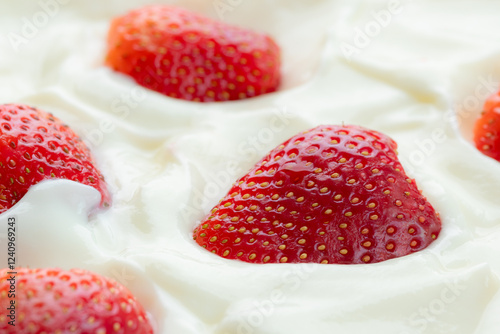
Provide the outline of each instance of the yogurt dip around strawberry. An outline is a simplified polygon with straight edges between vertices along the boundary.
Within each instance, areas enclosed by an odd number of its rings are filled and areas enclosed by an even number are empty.
[[[498,333],[500,253],[499,163],[477,151],[472,140],[474,124],[487,97],[499,90],[500,28],[500,3],[489,1],[312,1],[176,1],[175,5],[272,36],[282,51],[282,80],[279,91],[240,101],[205,104],[170,98],[143,88],[105,66],[106,41],[110,20],[144,4],[135,0],[113,2],[45,0],[40,3],[26,0],[0,4],[0,67],[0,103],[24,103],[55,114],[86,142],[113,195],[112,205],[105,211],[92,212],[100,202],[100,193],[92,187],[64,180],[43,181],[32,188],[15,206],[0,216],[0,244],[5,245],[7,219],[14,216],[18,227],[17,266],[35,268],[87,269],[125,285],[157,323],[159,333],[213,334],[236,333],[355,333],[362,332],[408,334],[494,334]],[[416,182],[440,216],[443,226],[438,238],[426,248],[414,254],[377,263],[353,265],[280,263],[260,265],[225,259],[201,248],[192,238],[193,230],[239,178],[275,147],[299,132],[324,124],[356,124],[386,134],[398,143],[398,156],[408,176]],[[0,251],[0,265],[5,267],[7,254]]]

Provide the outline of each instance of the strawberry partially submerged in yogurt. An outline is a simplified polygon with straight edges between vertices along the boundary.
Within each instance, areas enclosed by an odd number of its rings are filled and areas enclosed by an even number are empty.
[[[441,225],[439,215],[418,189],[414,180],[406,175],[396,155],[397,144],[384,134],[357,126],[320,126],[294,136],[274,149],[260,161],[244,176],[237,181],[228,193],[194,231],[194,239],[201,246],[221,257],[255,263],[294,263],[301,262],[349,264],[378,262],[407,255],[424,249],[439,236]]]
[[[500,162],[500,91],[492,96],[485,102],[483,112],[480,117],[476,122],[474,132],[474,141],[477,148],[484,154]]]
[[[109,31],[106,64],[114,70],[130,76],[140,85],[171,97],[192,101],[208,102],[244,99],[275,91],[280,83],[280,49],[269,36],[214,20],[178,7],[155,5],[134,10],[113,20]]]
[[[53,115],[26,105],[9,104],[0,106],[0,213],[5,211],[12,207],[26,194],[30,187],[44,180],[53,179],[68,179],[93,187],[101,193],[101,206],[109,206],[110,198],[104,178],[95,165],[89,150],[79,137],[66,125]]]
[[[0,330],[1,334],[38,333],[52,333],[109,334],[113,333],[130,334],[153,334],[153,329],[149,318],[146,312],[129,290],[115,281],[88,271],[75,269],[67,271],[55,268],[41,269],[18,268],[14,270],[4,269],[0,270],[0,306],[2,310],[0,314]]]

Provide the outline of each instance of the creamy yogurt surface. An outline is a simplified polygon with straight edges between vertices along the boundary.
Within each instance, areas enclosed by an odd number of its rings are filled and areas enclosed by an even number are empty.
[[[208,334],[373,333],[396,334],[498,334],[500,330],[500,163],[482,155],[472,144],[472,127],[486,98],[500,87],[500,2],[484,0],[469,1],[295,0],[182,0],[167,2],[219,19],[273,35],[283,51],[283,82],[279,92],[242,101],[206,104],[176,100],[139,87],[132,80],[103,66],[107,31],[111,18],[154,1],[4,0],[0,2],[0,103],[26,103],[53,113],[69,125],[88,143],[113,195],[113,204],[107,211],[96,210],[100,194],[93,188],[65,180],[45,181],[34,187],[15,207],[0,216],[0,245],[6,245],[7,220],[14,216],[17,224],[17,266],[84,268],[112,278],[129,287],[156,321],[157,333]],[[319,124],[357,124],[386,133],[398,142],[400,160],[443,219],[441,236],[426,250],[409,256],[369,265],[266,264],[258,265],[223,259],[200,248],[192,239],[192,229],[229,189],[232,182],[242,175],[267,152],[296,133]],[[0,247],[0,267],[7,267],[6,247]]]

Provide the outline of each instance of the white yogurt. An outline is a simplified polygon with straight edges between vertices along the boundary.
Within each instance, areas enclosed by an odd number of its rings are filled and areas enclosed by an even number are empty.
[[[5,245],[8,216],[17,218],[17,257],[19,266],[85,268],[113,278],[129,287],[157,321],[158,333],[207,334],[373,333],[396,334],[498,334],[500,326],[500,205],[500,164],[479,153],[470,142],[472,125],[486,96],[497,89],[500,76],[500,3],[486,0],[466,1],[292,0],[214,0],[178,0],[177,4],[217,18],[271,34],[283,48],[283,84],[280,92],[244,101],[210,104],[200,104],[171,99],[138,87],[133,81],[102,67],[108,23],[111,18],[148,2],[137,0],[111,1],[19,0],[0,2],[0,103],[17,102],[34,105],[58,115],[88,142],[113,192],[113,205],[108,211],[93,211],[100,198],[95,189],[68,181],[46,181],[31,189],[16,207],[0,216],[0,242]],[[255,265],[222,259],[200,248],[191,238],[192,228],[229,188],[231,183],[268,151],[297,132],[322,124],[341,124],[358,124],[386,133],[399,143],[400,159],[442,217],[443,229],[439,239],[423,252],[377,264],[352,266],[279,264]],[[7,255],[5,250],[0,251],[0,267],[6,267]],[[217,13],[214,5],[226,5],[225,9]]]

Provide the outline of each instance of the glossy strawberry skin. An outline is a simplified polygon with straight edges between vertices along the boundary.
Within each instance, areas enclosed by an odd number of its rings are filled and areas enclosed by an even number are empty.
[[[110,197],[102,175],[95,166],[89,150],[81,140],[72,130],[53,115],[29,106],[13,104],[9,105],[0,105],[0,213],[6,211],[17,203],[27,192],[31,186],[44,180],[58,178],[72,180],[94,187],[102,194],[102,206],[109,205]]]
[[[280,49],[270,37],[210,19],[180,8],[157,5],[134,10],[112,21],[108,36],[108,50],[106,64],[114,70],[130,76],[141,85],[171,97],[202,102],[236,100],[256,96],[275,91],[280,83]]]
[[[484,154],[500,162],[500,91],[490,97],[485,103],[483,112],[481,116],[476,122],[474,132],[474,141],[477,148]]]
[[[355,126],[320,126],[293,137],[274,149],[232,187],[228,193],[194,231],[194,240],[207,250],[226,258],[255,263],[304,262],[349,264],[378,262],[410,254],[424,249],[440,234],[441,222],[434,209],[419,192],[414,180],[407,177],[396,156],[397,143],[383,134]]]
[[[0,332],[5,334],[24,333],[67,333],[90,334],[110,333],[131,334],[152,334],[153,330],[145,311],[132,294],[123,286],[112,280],[84,270],[37,269],[17,268],[15,278],[15,289],[11,289],[11,283],[7,280],[14,276],[6,269],[0,270],[0,305],[2,310],[6,310],[12,300],[16,300],[16,315],[15,328],[7,323],[12,320],[4,316],[4,312],[0,313]],[[15,298],[9,296],[14,290]]]

